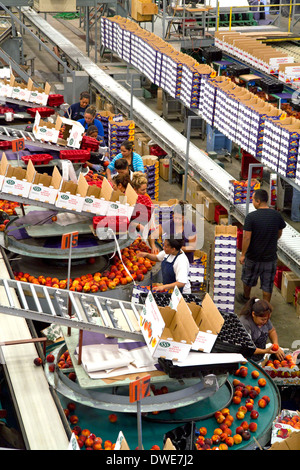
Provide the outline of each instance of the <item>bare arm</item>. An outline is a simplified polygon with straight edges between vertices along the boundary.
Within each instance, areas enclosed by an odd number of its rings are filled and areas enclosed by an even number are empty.
[[[244,231],[243,234],[242,250],[240,258],[240,263],[243,264],[244,264],[245,259],[245,255],[247,251],[250,244],[252,232],[246,231]]]

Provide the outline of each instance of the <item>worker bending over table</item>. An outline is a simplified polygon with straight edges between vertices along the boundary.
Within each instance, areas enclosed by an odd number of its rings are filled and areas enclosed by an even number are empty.
[[[173,290],[176,285],[182,293],[191,293],[191,287],[188,276],[189,274],[189,261],[182,248],[184,242],[182,239],[178,239],[171,237],[164,240],[163,250],[156,254],[145,252],[137,252],[137,257],[144,257],[149,259],[152,261],[161,262],[161,270],[163,283],[162,285],[153,287],[153,291],[157,292]]]

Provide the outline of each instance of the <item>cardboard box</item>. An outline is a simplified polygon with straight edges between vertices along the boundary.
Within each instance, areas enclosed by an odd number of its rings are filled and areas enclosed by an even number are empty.
[[[150,15],[157,14],[158,12],[158,6],[150,0],[138,0],[137,3],[136,10],[137,8],[137,13],[144,16],[145,15]]]
[[[198,182],[188,175],[187,180],[186,200],[186,201],[194,207],[196,207],[197,196],[197,192],[201,190],[202,188],[199,182]],[[181,194],[184,194],[184,184],[183,182],[182,189],[183,193]]]
[[[282,276],[281,293],[283,297],[287,303],[292,303],[294,300],[295,288],[300,286],[300,278],[294,273],[290,271],[283,271]]]
[[[150,291],[146,299],[145,304],[140,316],[140,321],[141,329],[150,352],[152,356],[156,358],[160,357],[172,360],[182,360],[186,359],[197,336],[199,329],[194,320],[188,306],[182,296],[175,309],[170,307],[158,307],[155,301],[151,291]]]
[[[281,451],[286,450],[291,451],[300,450],[300,433],[296,431],[295,431],[290,434],[290,436],[280,442],[276,442],[267,450],[272,451],[277,450]]]
[[[55,166],[53,170],[52,176],[45,173],[43,174],[36,173],[28,196],[32,200],[44,202],[51,204],[55,204],[59,189],[61,185],[62,181],[61,175],[56,166]]]
[[[60,145],[67,146],[72,148],[79,149],[81,144],[83,134],[84,134],[85,130],[81,123],[64,117],[58,116],[56,121],[56,125],[59,130],[63,128],[62,137],[57,138],[57,144]]]
[[[48,82],[46,82],[44,90],[42,87],[36,87],[32,86],[31,92],[29,100],[31,102],[37,103],[37,104],[45,106],[47,103],[51,88],[51,87]]]
[[[158,88],[157,91],[157,107],[156,105],[157,110],[162,110],[163,108],[163,92],[162,88]]]
[[[35,10],[39,12],[59,12],[57,13],[64,12],[72,12],[76,11],[76,0],[64,0],[66,1],[62,2],[59,0],[34,0],[34,1],[33,5]]]
[[[26,101],[28,102],[30,98],[31,92],[33,85],[33,81],[29,78],[27,84],[23,83],[17,83],[12,73],[11,78],[11,80],[13,76],[14,81],[12,87],[12,91],[11,96],[13,99],[17,99],[22,101]]]
[[[213,222],[214,221],[215,209],[216,205],[220,204],[219,203],[216,199],[209,195],[204,197],[204,203],[203,201],[204,207],[204,215],[205,219],[209,222]]]
[[[20,196],[27,198],[29,194],[34,177],[35,173],[35,170],[31,160],[29,160],[28,164],[26,169],[18,167],[13,167],[10,165],[8,163],[5,153],[3,153],[0,165],[0,179],[1,191],[4,193]]]
[[[10,78],[9,82],[7,79],[0,80],[0,96],[3,97],[11,97],[12,95],[13,86],[14,82],[14,77],[11,73]]]
[[[203,205],[204,203],[205,197],[209,196],[209,195],[208,191],[204,190],[199,190],[201,191],[196,191],[195,200],[196,206],[199,205]]]
[[[152,21],[153,14],[142,14],[138,11],[139,5],[139,0],[132,0],[131,5],[131,16],[134,20],[139,22],[146,21]]]
[[[159,175],[163,180],[168,181],[169,177],[169,170],[170,162],[169,158],[163,158],[159,160]]]
[[[88,184],[82,173],[80,173],[77,184],[72,181],[63,181],[60,189],[57,194],[56,205],[57,207],[72,210],[78,212],[82,212],[84,202],[88,187]]]
[[[46,142],[57,143],[58,138],[59,134],[60,125],[60,121],[59,121],[55,124],[42,120],[40,115],[38,111],[37,111],[35,115],[35,118],[32,131],[34,136],[39,140],[42,140]]]

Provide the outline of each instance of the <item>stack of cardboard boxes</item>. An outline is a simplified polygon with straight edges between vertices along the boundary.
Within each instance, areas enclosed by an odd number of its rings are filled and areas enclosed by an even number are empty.
[[[224,226],[218,225],[215,229],[215,239],[214,262],[214,302],[221,313],[234,313],[236,275],[237,234],[237,227],[233,226]]]

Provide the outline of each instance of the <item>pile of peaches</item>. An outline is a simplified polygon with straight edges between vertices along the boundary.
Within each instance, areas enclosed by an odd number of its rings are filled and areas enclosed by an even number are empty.
[[[73,402],[69,402],[64,410],[65,415],[69,421],[72,426],[73,424],[72,432],[75,434],[79,448],[86,450],[114,450],[115,444],[108,440],[103,441],[103,439],[97,436],[88,429],[86,428],[83,430],[79,424],[79,420],[78,416],[74,413],[76,410],[76,404]],[[109,420],[112,424],[117,421],[117,415],[111,414],[109,416]]]
[[[19,205],[19,203],[0,199],[0,214],[1,212],[4,213],[7,217],[14,215],[16,215],[16,210],[15,210]],[[4,231],[6,226],[9,221],[8,217],[7,220],[3,218],[3,223],[0,224],[0,231],[2,232]]]
[[[70,290],[80,292],[89,292],[93,293],[106,291],[110,289],[114,289],[121,284],[123,286],[134,281],[140,282],[144,280],[144,276],[151,270],[155,263],[143,257],[138,257],[136,253],[139,251],[150,252],[150,248],[143,240],[138,238],[127,248],[122,249],[121,253],[122,257],[122,262],[118,254],[113,257],[111,266],[103,273],[97,272],[93,274],[89,273],[70,280]],[[60,280],[56,277],[44,276],[43,275],[36,277],[28,273],[18,272],[14,271],[15,280],[62,289],[68,288],[68,280],[64,279]]]
[[[254,409],[255,403],[255,399],[257,399],[257,408],[262,409],[268,406],[270,402],[269,396],[265,395],[260,398],[261,388],[265,387],[267,383],[264,377],[259,378],[260,374],[256,369],[251,374],[252,379],[257,379],[257,385],[246,385],[237,378],[234,378],[232,384],[234,390],[231,405],[231,410],[228,408],[224,408],[215,412],[214,417],[216,421],[217,425],[211,437],[207,437],[207,428],[202,427],[197,431],[196,450],[227,450],[233,446],[237,446],[244,441],[249,441],[251,437],[257,430],[258,426],[257,421],[259,417],[259,411]],[[246,378],[248,374],[248,368],[242,365],[235,373],[235,377]]]
[[[102,186],[102,184],[103,176],[102,176],[97,173],[94,173],[91,169],[85,176],[85,178],[88,184],[91,185],[95,185],[101,188]]]
[[[286,355],[284,360],[281,361],[276,359],[272,360],[272,359],[267,360],[264,366],[264,369],[272,379],[293,379],[300,380],[300,371],[296,363],[295,363],[292,355]]]

